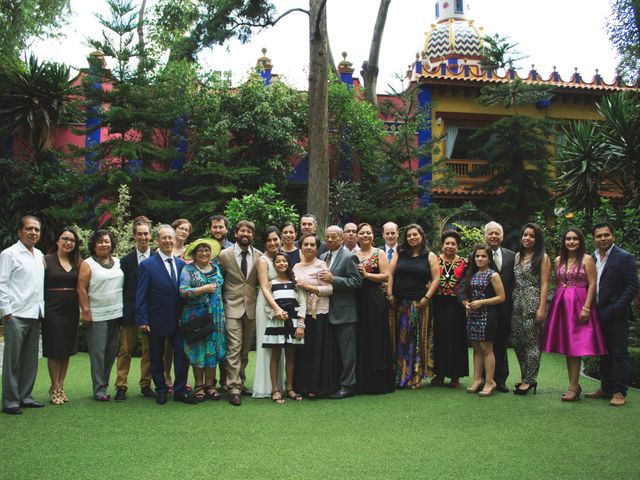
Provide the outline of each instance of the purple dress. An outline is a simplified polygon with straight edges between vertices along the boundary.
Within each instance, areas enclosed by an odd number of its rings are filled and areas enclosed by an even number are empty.
[[[576,357],[598,355],[602,355],[607,353],[594,302],[593,303],[587,323],[579,323],[580,314],[586,300],[588,287],[586,272],[583,266],[572,265],[567,272],[564,264],[558,267],[556,271],[556,288],[545,326],[544,333],[543,351],[563,354]]]

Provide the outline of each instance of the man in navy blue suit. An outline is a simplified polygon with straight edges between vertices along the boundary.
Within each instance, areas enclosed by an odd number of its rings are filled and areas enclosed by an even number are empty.
[[[593,255],[597,270],[596,299],[600,322],[608,353],[600,357],[601,389],[584,395],[588,398],[597,398],[610,399],[611,406],[620,406],[625,405],[629,379],[630,362],[628,348],[628,336],[629,322],[633,320],[631,303],[640,290],[635,257],[614,244],[614,228],[610,223],[597,223],[592,230],[597,249]]]
[[[178,319],[181,313],[182,303],[178,294],[179,278],[185,261],[173,255],[175,240],[175,230],[169,225],[161,225],[157,231],[156,238],[159,248],[157,254],[141,262],[138,268],[138,284],[136,294],[136,323],[141,331],[149,337],[149,345],[152,377],[156,388],[156,402],[161,405],[167,402],[168,387],[165,380],[163,359],[165,338],[169,338],[174,350],[174,400],[192,404],[197,403],[195,398],[189,395],[186,389],[188,366],[183,347],[183,338],[178,327]]]

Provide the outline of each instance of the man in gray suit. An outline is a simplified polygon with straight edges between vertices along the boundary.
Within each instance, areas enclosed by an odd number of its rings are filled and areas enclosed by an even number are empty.
[[[495,360],[495,371],[494,378],[497,384],[496,390],[505,393],[509,391],[506,382],[509,372],[507,352],[507,343],[511,332],[512,298],[514,282],[514,273],[515,253],[501,246],[504,237],[503,228],[499,223],[493,221],[486,224],[484,228],[485,240],[493,252],[493,259],[490,267],[498,272],[503,284],[506,298],[505,302],[498,306],[498,322],[493,345]]]
[[[343,230],[337,226],[329,226],[325,232],[325,240],[328,251],[320,257],[327,263],[327,270],[322,271],[317,275],[321,280],[333,284],[333,293],[330,299],[329,320],[335,334],[340,353],[342,365],[342,370],[339,381],[340,388],[329,397],[333,399],[340,399],[353,396],[356,383],[356,326],[357,318],[355,292],[363,283],[357,268],[358,258],[343,248]]]

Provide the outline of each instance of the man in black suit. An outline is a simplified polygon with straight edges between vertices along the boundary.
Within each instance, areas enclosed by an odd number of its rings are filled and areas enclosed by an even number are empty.
[[[631,303],[640,290],[635,257],[614,244],[614,227],[609,223],[597,223],[592,230],[597,249],[592,256],[596,262],[597,276],[596,302],[598,309],[600,323],[607,347],[608,354],[600,356],[601,389],[584,395],[588,398],[599,398],[610,399],[611,406],[621,406],[625,404],[628,386],[630,365],[628,346],[628,334],[629,322],[633,320]]]
[[[134,219],[132,229],[136,248],[120,259],[120,266],[124,274],[123,297],[123,317],[120,329],[120,343],[117,361],[117,376],[115,384],[116,390],[115,401],[122,401],[126,400],[127,385],[132,355],[135,349],[137,338],[137,326],[135,322],[135,312],[136,292],[138,281],[138,265],[144,260],[151,256],[150,242],[151,234],[151,222],[147,217],[141,216]],[[151,374],[148,337],[143,335],[142,342],[140,382],[141,396],[146,397],[156,397],[151,387]]]
[[[493,345],[495,360],[495,371],[494,378],[497,384],[496,390],[505,393],[509,391],[506,383],[509,372],[507,350],[507,343],[511,332],[512,298],[514,279],[515,252],[501,246],[504,238],[503,227],[498,223],[493,221],[486,224],[484,228],[485,240],[493,252],[491,268],[498,272],[503,284],[506,298],[504,303],[498,306],[498,322]]]
[[[334,332],[340,353],[342,368],[339,381],[340,386],[338,390],[329,396],[333,399],[340,399],[352,396],[355,390],[356,382],[356,325],[357,319],[355,291],[362,286],[362,279],[357,268],[358,258],[343,248],[343,230],[337,226],[331,226],[326,229],[325,235],[328,251],[320,258],[327,263],[327,269],[319,272],[318,278],[333,285],[333,293],[330,298],[329,321]]]

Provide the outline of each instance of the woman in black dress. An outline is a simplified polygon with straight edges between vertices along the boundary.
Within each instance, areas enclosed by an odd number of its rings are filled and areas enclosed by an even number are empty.
[[[438,257],[440,268],[440,285],[433,299],[434,345],[434,365],[435,375],[431,381],[432,385],[436,386],[443,385],[446,377],[452,378],[449,384],[450,388],[457,388],[459,384],[459,378],[469,375],[468,362],[468,345],[466,335],[466,320],[465,309],[458,301],[457,297],[459,287],[467,266],[466,261],[457,254],[461,239],[460,235],[455,230],[446,230],[441,234],[442,252]]]
[[[358,318],[357,329],[357,349],[356,374],[358,391],[372,394],[387,393],[394,390],[394,365],[384,291],[380,290],[380,285],[388,281],[388,260],[384,251],[373,246],[374,235],[371,226],[367,223],[362,223],[357,226],[356,233],[360,248],[357,254],[359,261],[358,269],[363,279],[363,286],[356,292]]]
[[[68,370],[69,358],[77,352],[77,334],[79,322],[79,307],[76,287],[81,259],[79,250],[80,244],[77,234],[71,227],[64,227],[61,232],[56,243],[57,248],[55,252],[44,257],[45,267],[45,315],[42,328],[43,356],[48,359],[48,368],[51,381],[51,387],[49,391],[51,402],[58,405],[68,401],[64,388],[64,381]]]

